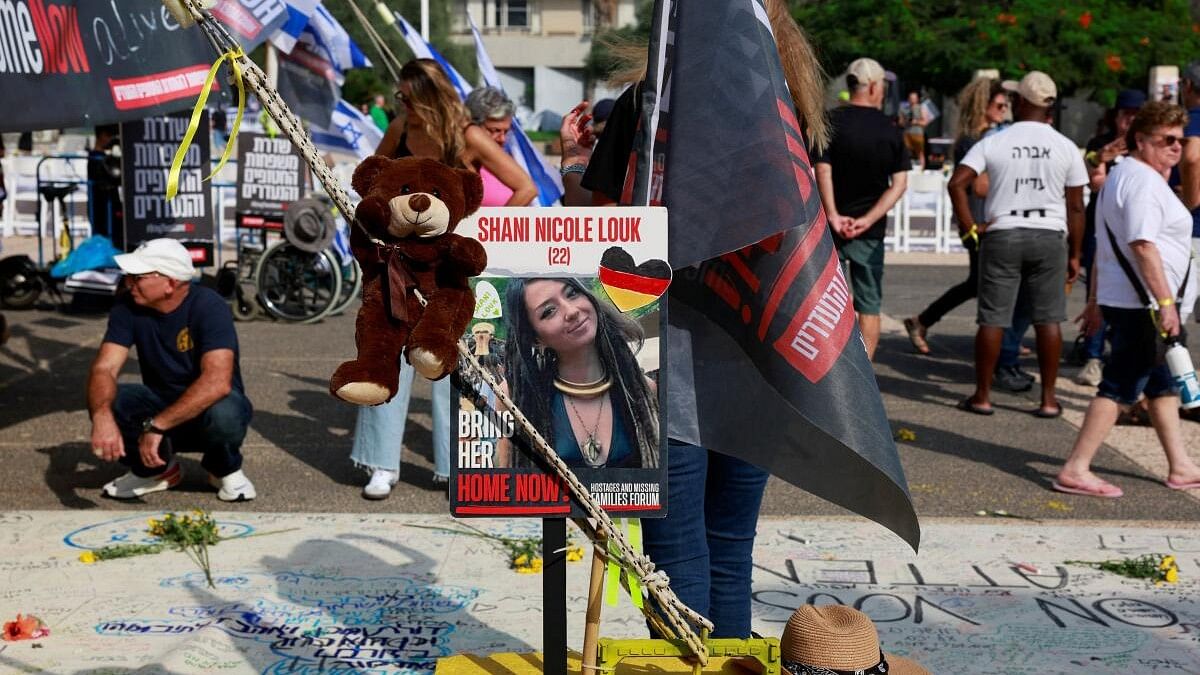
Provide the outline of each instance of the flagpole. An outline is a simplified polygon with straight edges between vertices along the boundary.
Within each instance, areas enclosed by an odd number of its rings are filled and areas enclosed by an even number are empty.
[[[429,0],[421,0],[420,7],[420,32],[423,39],[427,42],[429,41]]]

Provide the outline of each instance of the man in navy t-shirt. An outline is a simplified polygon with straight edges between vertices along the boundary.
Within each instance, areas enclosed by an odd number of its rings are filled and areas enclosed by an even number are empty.
[[[252,407],[244,392],[238,360],[238,341],[229,307],[214,291],[191,283],[194,272],[189,251],[175,239],[156,239],[145,242],[133,253],[115,256],[129,289],[114,305],[100,350],[91,368],[88,384],[88,405],[93,427],[91,438],[93,453],[107,461],[118,460],[131,471],[103,486],[103,495],[118,499],[132,499],[178,485],[182,478],[181,468],[172,453],[172,444],[204,451],[201,463],[223,502],[255,499],[255,488],[242,471],[241,447],[252,415]],[[136,347],[143,384],[116,384],[131,347]]]

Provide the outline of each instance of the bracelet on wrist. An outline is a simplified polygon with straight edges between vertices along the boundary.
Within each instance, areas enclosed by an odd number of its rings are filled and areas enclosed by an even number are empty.
[[[1165,298],[1157,299],[1157,303],[1160,308],[1169,306],[1174,305],[1174,299],[1169,297]]]
[[[575,173],[582,174],[586,172],[587,166],[586,164],[578,163],[575,163],[560,167],[560,173],[563,177],[571,173]]]

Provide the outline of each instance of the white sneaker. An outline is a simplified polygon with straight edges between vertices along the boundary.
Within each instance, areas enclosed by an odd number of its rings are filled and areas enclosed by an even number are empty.
[[[229,502],[249,501],[256,498],[256,492],[254,486],[240,469],[230,474],[219,478],[210,474],[209,478],[210,484],[218,489],[218,500]]]
[[[376,468],[372,470],[371,478],[368,483],[363,489],[362,494],[364,498],[374,500],[386,499],[390,494],[394,486],[398,483],[399,475],[399,471],[394,471]]]
[[[1103,360],[1094,358],[1088,360],[1076,376],[1074,380],[1077,384],[1089,386],[1098,386],[1102,380],[1103,374]]]
[[[182,476],[181,468],[173,458],[164,471],[157,475],[146,477],[136,476],[132,471],[107,483],[102,489],[102,493],[106,496],[115,499],[134,499],[154,492],[163,491],[176,486],[181,482]]]

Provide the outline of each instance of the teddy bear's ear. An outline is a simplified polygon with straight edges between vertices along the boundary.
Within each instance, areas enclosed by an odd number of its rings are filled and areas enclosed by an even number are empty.
[[[477,173],[467,170],[457,170],[462,179],[465,203],[465,211],[464,216],[472,214],[480,207],[483,197],[483,185],[481,177]]]
[[[376,178],[388,164],[391,160],[379,155],[372,155],[363,160],[356,168],[352,177],[352,188],[361,196],[365,196],[370,190]]]

